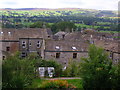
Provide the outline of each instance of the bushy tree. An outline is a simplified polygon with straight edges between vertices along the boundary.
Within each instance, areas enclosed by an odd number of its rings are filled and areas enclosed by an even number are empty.
[[[114,90],[119,90],[120,86],[120,62],[116,65],[114,65],[112,77],[111,80],[112,78],[112,85]]]
[[[19,57],[19,53],[15,54],[17,55],[10,56],[5,60],[3,61],[2,68],[2,77],[3,75],[2,79],[2,83],[3,81],[2,86],[4,88],[24,88],[31,84],[33,79],[35,75],[35,73],[34,75],[36,67],[35,64],[36,60],[30,56],[25,58],[21,58]]]
[[[112,87],[111,77],[112,75],[112,61],[108,58],[108,54],[101,48],[94,46],[96,45],[91,45],[89,49],[89,51],[88,58],[81,58],[82,60],[80,64],[80,73],[81,77],[83,80],[83,88],[86,90],[90,89],[93,90],[100,90],[108,88],[111,89]]]
[[[43,24],[45,24],[46,27],[50,27],[51,26],[47,23],[39,21],[36,22],[31,25],[30,24],[30,28],[43,28]]]
[[[62,21],[60,22],[59,22],[55,24],[52,25],[51,28],[52,31],[55,32],[60,31],[58,30],[64,31],[71,32],[73,28],[75,31],[76,27],[75,24],[72,22]]]
[[[79,70],[78,66],[79,68],[79,63],[73,60],[69,60],[69,62],[67,68],[63,71],[62,75],[68,77],[74,77],[79,76],[79,71],[77,70]]]

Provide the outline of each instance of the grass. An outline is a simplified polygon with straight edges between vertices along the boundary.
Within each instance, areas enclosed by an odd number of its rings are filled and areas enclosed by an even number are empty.
[[[82,80],[80,79],[67,79],[66,82],[67,80],[69,84],[72,84],[78,88],[82,88],[80,89],[84,88],[82,86]]]
[[[37,88],[38,86],[39,85],[44,81],[46,80],[38,78],[36,79],[34,79],[32,83],[33,84],[27,87],[29,88]]]
[[[70,84],[72,84],[78,88],[82,89],[83,88],[82,85],[82,80],[80,79],[64,79]],[[37,78],[38,79],[34,79],[32,85],[31,85],[27,88],[36,88],[44,81],[48,81],[48,80]]]

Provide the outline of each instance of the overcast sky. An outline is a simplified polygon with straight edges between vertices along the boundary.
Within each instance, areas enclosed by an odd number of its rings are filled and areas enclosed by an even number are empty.
[[[118,1],[120,0],[0,0],[0,8],[81,8],[92,9],[107,10],[117,10],[118,8]]]

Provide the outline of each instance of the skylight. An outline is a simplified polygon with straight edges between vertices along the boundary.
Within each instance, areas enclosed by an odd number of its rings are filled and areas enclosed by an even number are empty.
[[[76,50],[76,47],[72,47],[73,50]]]
[[[60,47],[58,46],[54,47],[57,49],[60,49]]]
[[[11,33],[12,32],[8,32],[9,36]]]
[[[0,33],[3,34],[3,32]]]

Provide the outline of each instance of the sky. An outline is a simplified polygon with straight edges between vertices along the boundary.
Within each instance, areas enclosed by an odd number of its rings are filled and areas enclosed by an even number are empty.
[[[106,10],[118,10],[118,4],[119,0],[0,0],[0,8],[49,8],[53,9],[58,8],[78,8],[91,9]]]

